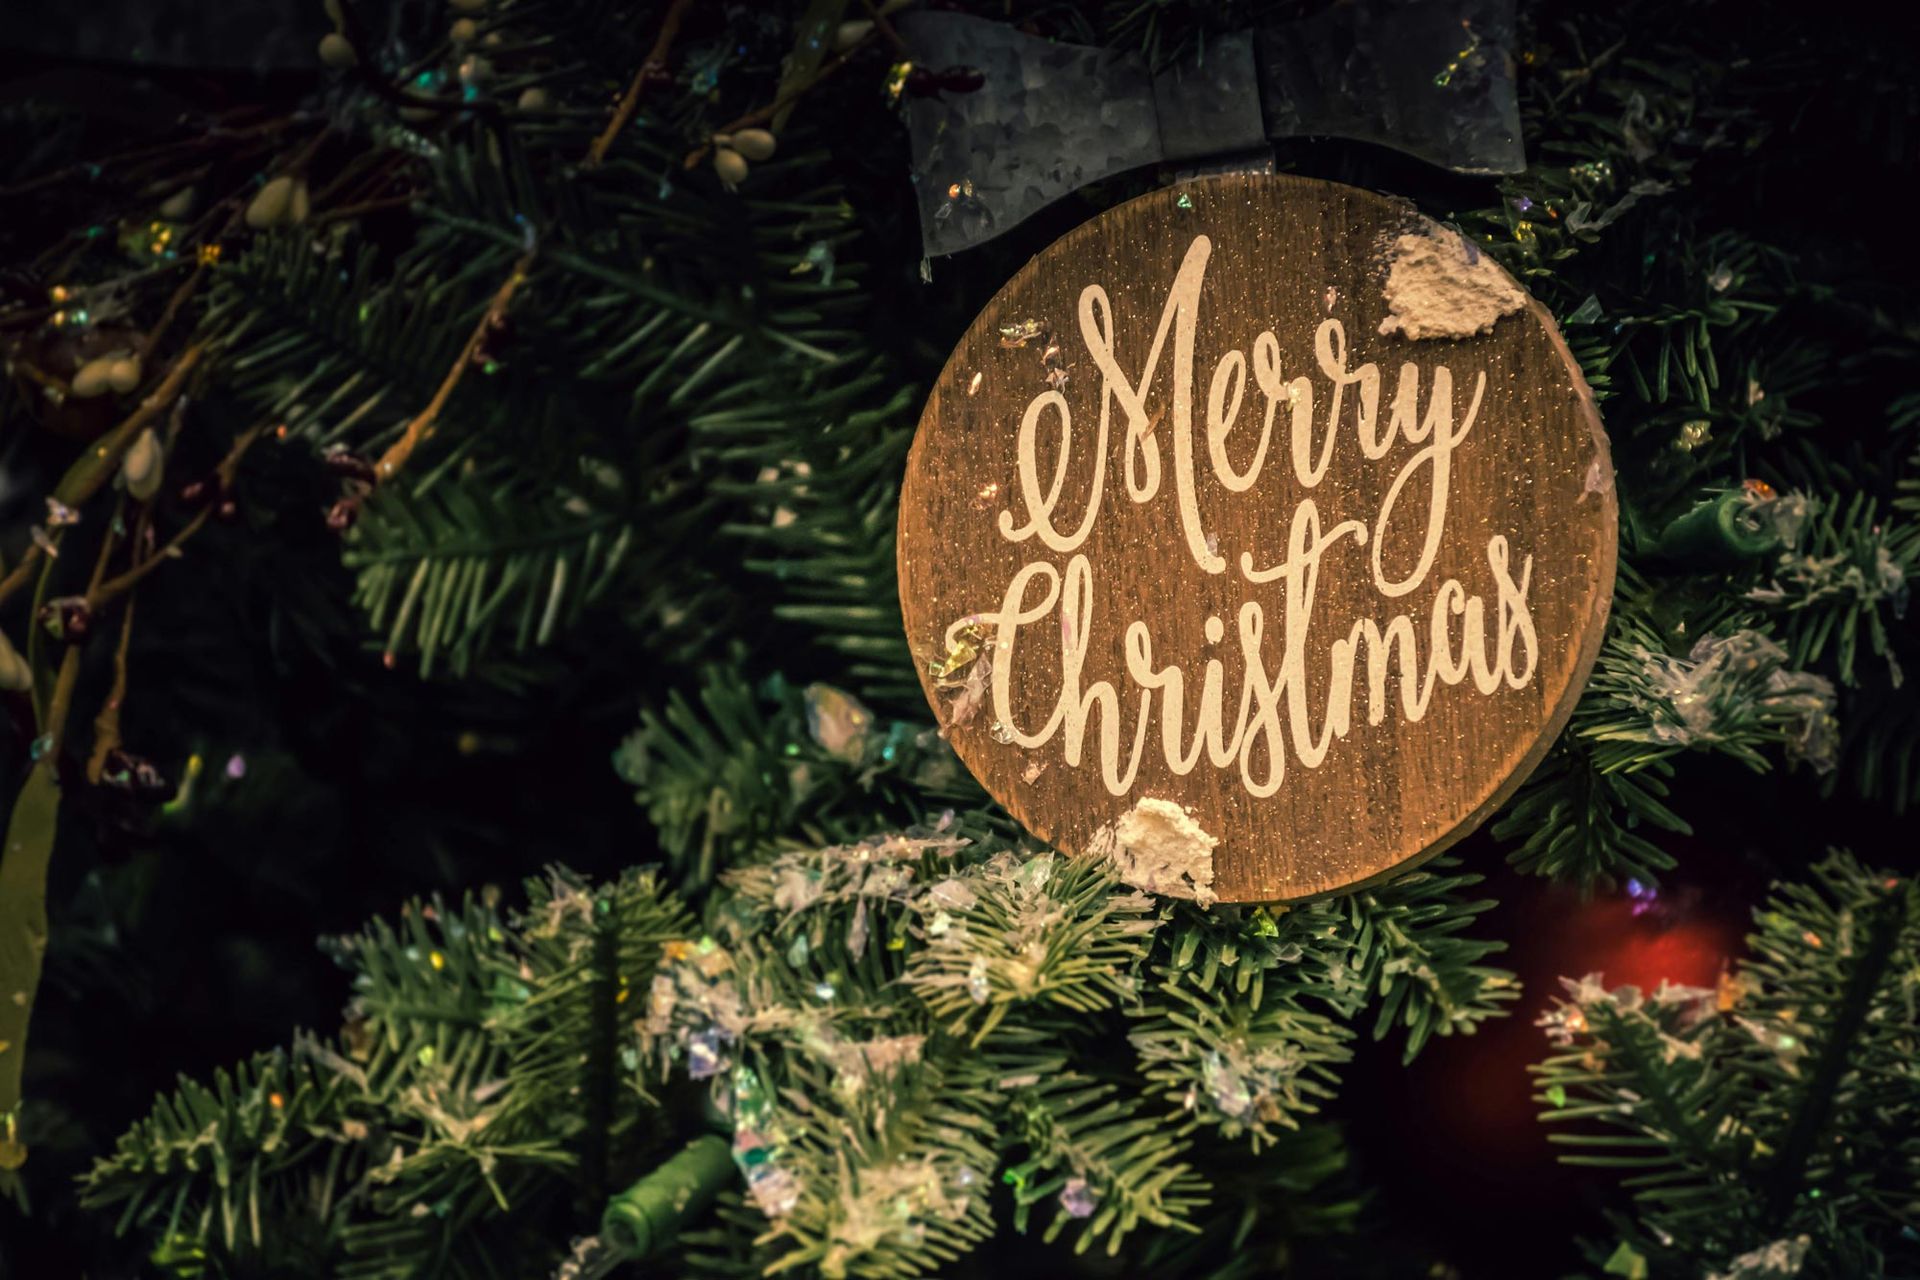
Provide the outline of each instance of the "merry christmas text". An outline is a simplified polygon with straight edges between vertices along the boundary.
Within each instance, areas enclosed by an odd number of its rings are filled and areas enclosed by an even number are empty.
[[[1151,344],[1130,370],[1115,350],[1112,305],[1101,284],[1086,286],[1077,304],[1079,336],[1101,382],[1098,420],[1078,469],[1070,404],[1059,388],[1036,395],[1022,416],[1016,443],[1017,509],[999,512],[998,531],[1011,543],[1033,542],[1066,559],[1064,571],[1047,558],[1027,562],[1007,583],[999,609],[954,623],[948,641],[969,621],[992,628],[991,706],[1003,740],[1038,749],[1061,735],[1065,763],[1078,768],[1092,738],[1105,787],[1117,797],[1131,790],[1157,712],[1160,750],[1171,773],[1185,776],[1204,758],[1215,768],[1235,768],[1250,795],[1271,796],[1283,783],[1288,759],[1314,769],[1352,726],[1357,682],[1364,682],[1367,724],[1379,725],[1390,710],[1389,675],[1397,677],[1399,715],[1415,723],[1426,714],[1437,686],[1467,682],[1482,696],[1525,687],[1535,674],[1537,638],[1527,601],[1533,557],[1515,557],[1503,535],[1491,536],[1483,547],[1485,596],[1448,577],[1430,583],[1446,529],[1454,455],[1471,433],[1487,385],[1481,371],[1464,406],[1457,406],[1453,376],[1444,363],[1431,367],[1422,408],[1422,370],[1404,362],[1384,420],[1381,415],[1382,375],[1372,362],[1350,369],[1345,330],[1337,318],[1319,323],[1313,357],[1327,392],[1317,415],[1312,377],[1284,377],[1277,335],[1260,331],[1248,352],[1230,350],[1214,365],[1204,404],[1204,431],[1196,431],[1195,336],[1211,241],[1195,236],[1165,300]],[[1238,554],[1237,574],[1278,609],[1277,634],[1269,643],[1267,605],[1254,598],[1240,603],[1233,627],[1242,673],[1230,700],[1225,663],[1208,657],[1195,692],[1189,671],[1157,664],[1147,621],[1096,617],[1093,569],[1082,548],[1096,527],[1107,495],[1110,432],[1123,431],[1121,474],[1126,500],[1141,505],[1160,497],[1169,478],[1186,554],[1206,574],[1230,570],[1200,508],[1195,471],[1200,447],[1215,485],[1232,495],[1252,490],[1268,466],[1288,468],[1299,491],[1283,555]],[[1324,517],[1313,495],[1342,451],[1356,449],[1365,463],[1397,468],[1372,519]],[[1049,716],[1037,725],[1016,722],[1012,696],[1023,651],[1058,636],[1061,682]],[[1321,572],[1366,573],[1387,617],[1329,620],[1314,616]],[[1083,673],[1092,637],[1123,624],[1126,675],[1139,698],[1131,716],[1114,684]],[[1091,466],[1084,508],[1063,511],[1067,477]],[[1325,706],[1309,706],[1309,663],[1325,663]],[[1152,393],[1170,339],[1171,409]],[[1226,619],[1209,614],[1203,628],[1210,648],[1226,644]],[[1418,535],[1418,555],[1402,569],[1387,546],[1411,546]],[[1244,421],[1251,383],[1260,404]],[[1394,603],[1426,588],[1424,603]]]

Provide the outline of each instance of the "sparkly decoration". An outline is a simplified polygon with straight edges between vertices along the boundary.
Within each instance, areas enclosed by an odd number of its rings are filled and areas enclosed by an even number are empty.
[[[1790,1075],[1798,1074],[1798,1061],[1808,1053],[1808,1047],[1802,1038],[1774,1022],[1734,1015],[1734,1022],[1763,1047],[1773,1053],[1780,1067]]]
[[[45,497],[46,511],[46,524],[48,528],[70,527],[79,523],[81,518],[78,512],[51,495]]]
[[[1589,295],[1575,310],[1565,318],[1568,325],[1599,323],[1604,317],[1604,311],[1596,295]]]
[[[1646,1280],[1650,1274],[1647,1259],[1622,1240],[1603,1267],[1604,1274],[1621,1277],[1625,1280]]]
[[[1806,495],[1796,492],[1777,492],[1763,480],[1751,479],[1744,482],[1740,492],[1741,508],[1738,516],[1741,526],[1751,532],[1768,535],[1780,547],[1790,552],[1797,549],[1816,511],[1814,503]]]
[[[910,61],[901,61],[890,66],[884,85],[884,90],[890,105],[898,102],[905,88],[907,79],[915,68]]]
[[[687,1069],[690,1077],[697,1080],[711,1078],[727,1067],[725,1046],[733,1037],[717,1027],[692,1036],[687,1047]]]
[[[1691,453],[1711,440],[1711,423],[1704,419],[1694,419],[1683,423],[1671,446],[1678,452]]]
[[[991,992],[989,977],[988,962],[984,957],[976,956],[972,961],[966,975],[966,989],[970,998],[977,1004],[984,1005],[989,999]]]
[[[1596,185],[1606,183],[1612,179],[1613,173],[1610,163],[1603,159],[1571,166],[1569,176],[1578,182],[1590,185]]]
[[[977,240],[989,237],[992,233],[994,215],[987,203],[978,196],[970,178],[948,184],[945,199],[937,206],[932,215],[935,224],[943,224],[951,220],[969,240]]]
[[[1794,1237],[1779,1239],[1733,1258],[1726,1271],[1716,1271],[1706,1275],[1705,1280],[1790,1280],[1801,1273],[1812,1244],[1811,1236],[1803,1234]],[[1818,1196],[1818,1187],[1811,1194]]]
[[[1477,59],[1483,59],[1480,36],[1471,29],[1470,23],[1463,19],[1462,25],[1466,30],[1467,42],[1433,78],[1434,87],[1448,88],[1464,69],[1478,66]]]
[[[1004,745],[1012,743],[1015,738],[1015,730],[1005,722],[995,721],[989,730],[989,734],[993,741]]]
[[[1086,1218],[1092,1216],[1097,1203],[1097,1196],[1084,1177],[1074,1177],[1069,1179],[1060,1194],[1059,1201],[1062,1208],[1071,1218]]]
[[[1627,895],[1632,902],[1631,913],[1635,918],[1643,915],[1656,904],[1659,894],[1654,886],[1643,884],[1639,879],[1629,879],[1627,885]]]
[[[836,759],[856,764],[865,758],[874,720],[873,713],[852,695],[824,683],[814,683],[805,688],[804,697],[809,733],[820,746]]]
[[[180,225],[163,219],[154,219],[144,222],[128,222],[121,226],[118,242],[123,252],[137,260],[154,259],[162,261],[173,261],[179,256],[175,242],[184,230]]]
[[[1023,320],[1001,325],[997,329],[1001,346],[1011,348],[1019,348],[1036,339],[1043,337],[1046,333],[1045,326],[1037,319],[1028,318]]]
[[[772,1133],[776,1115],[773,1100],[755,1072],[747,1066],[736,1066],[730,1076],[731,1112],[735,1130],[732,1146],[734,1160],[748,1186],[749,1195],[764,1215],[776,1219],[790,1212],[798,1202],[802,1186],[794,1173],[777,1165],[782,1146]]]
[[[1790,754],[1823,772],[1833,768],[1837,742],[1833,684],[1821,676],[1786,669],[1787,652],[1760,631],[1742,630],[1723,636],[1711,633],[1698,640],[1685,658],[1653,652],[1638,644],[1629,652],[1642,664],[1638,676],[1644,691],[1629,698],[1646,716],[1645,726],[1632,735],[1639,740],[1685,748],[1722,742],[1756,713],[1781,730]]]
[[[102,784],[120,791],[143,803],[155,803],[165,800],[171,791],[169,783],[151,762],[116,748],[107,754],[101,776]]]
[[[969,668],[979,656],[985,633],[980,624],[968,622],[950,632],[949,649],[944,659],[936,659],[929,662],[928,673],[942,687],[951,687],[958,676]]]
[[[766,1217],[777,1219],[791,1212],[800,1198],[802,1184],[790,1169],[766,1167],[747,1177],[749,1192],[755,1204]]]
[[[957,695],[948,708],[947,724],[949,728],[963,726],[971,722],[988,700],[993,667],[991,654],[983,652],[970,669]]]

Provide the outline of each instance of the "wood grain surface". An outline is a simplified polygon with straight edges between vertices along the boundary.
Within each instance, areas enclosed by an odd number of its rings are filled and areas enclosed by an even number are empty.
[[[1172,186],[1115,208],[1055,242],[1013,277],[962,338],[928,400],[909,460],[899,516],[898,575],[909,640],[931,703],[957,753],[990,792],[1034,835],[1075,853],[1144,797],[1177,802],[1214,838],[1214,889],[1223,902],[1291,900],[1356,886],[1439,851],[1481,823],[1536,765],[1568,718],[1601,641],[1615,573],[1617,516],[1607,444],[1591,395],[1548,313],[1530,298],[1483,333],[1453,340],[1381,334],[1394,238],[1427,225],[1405,205],[1365,191],[1299,178],[1235,173]],[[1327,445],[1334,384],[1315,352],[1337,319],[1349,376],[1367,361],[1379,367],[1377,436],[1384,438],[1407,364],[1419,379],[1410,404],[1426,418],[1440,365],[1451,373],[1453,431],[1461,431],[1480,374],[1486,385],[1470,428],[1453,449],[1437,548],[1426,573],[1416,571],[1437,502],[1417,431],[1370,459],[1359,424],[1362,384],[1348,384]],[[1135,437],[1110,369],[1140,380],[1175,284],[1201,236],[1210,247],[1193,317],[1191,376],[1178,378],[1176,316],[1138,401],[1151,427]],[[958,723],[955,694],[931,676],[960,620],[977,615],[1006,692]],[[1168,757],[1168,687],[1144,689],[1129,669],[1127,633],[1138,623],[1152,650],[1140,671],[1178,670],[1185,693],[1171,754],[1191,755],[1208,671],[1220,689],[1221,728],[1189,764]],[[1274,402],[1270,442],[1254,471],[1278,351],[1278,379],[1304,378],[1312,410],[1299,462],[1330,448],[1326,472],[1307,485],[1295,457],[1294,392]],[[1402,698],[1404,645],[1369,643],[1365,619],[1387,636],[1397,615],[1409,618],[1415,683],[1433,682],[1416,720]],[[1051,522],[1069,542],[1095,499],[1095,471],[1102,490],[1083,542],[1059,550],[1021,532],[1059,474]],[[1347,520],[1368,531],[1333,538],[1311,564],[1289,553],[1309,501],[1324,537]],[[1242,402],[1222,443],[1229,473],[1253,477],[1235,492],[1217,474],[1207,418],[1231,408],[1236,377]],[[1506,617],[1506,677],[1465,669],[1475,613],[1491,656]],[[1080,761],[1070,764],[1070,724],[1029,745],[1068,702],[1086,710]],[[1106,376],[1088,343],[1085,294],[1097,284],[1110,302],[1090,313],[1113,349]],[[1344,734],[1327,727],[1344,645],[1353,671]],[[1025,569],[1030,622],[999,626],[1009,584]],[[1102,769],[1103,731],[1124,774],[1139,734],[1138,764],[1117,794]],[[1252,674],[1241,629],[1251,603],[1264,619]],[[1018,450],[1028,416],[1035,476],[1023,497]],[[1436,609],[1453,683],[1432,676]],[[1191,455],[1188,510],[1179,501],[1182,421]],[[1504,594],[1488,548],[1503,539],[1513,583]],[[1383,706],[1372,706],[1374,649],[1382,655]],[[1256,583],[1259,570],[1289,563],[1297,572]],[[1082,614],[1067,587],[1083,580],[1090,605]],[[1061,583],[1061,600],[1040,615],[1048,582]],[[1266,726],[1261,691],[1282,685]],[[1404,471],[1400,494],[1384,522],[1381,508]],[[1255,377],[1263,341],[1268,382]],[[1097,448],[1104,402],[1110,429]]]

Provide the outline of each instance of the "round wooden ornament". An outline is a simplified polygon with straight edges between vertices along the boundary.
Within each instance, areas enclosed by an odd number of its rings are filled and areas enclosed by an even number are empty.
[[[1569,715],[1602,640],[1616,565],[1617,510],[1607,442],[1589,390],[1549,314],[1474,245],[1394,200],[1321,181],[1239,173],[1205,178],[1136,198],[1066,235],[1013,276],[961,339],[926,404],[904,478],[897,556],[908,639],[944,733],[985,788],[1033,833],[1070,852],[1109,857],[1131,884],[1206,901],[1286,901],[1355,886],[1438,852],[1485,820],[1542,757]]]

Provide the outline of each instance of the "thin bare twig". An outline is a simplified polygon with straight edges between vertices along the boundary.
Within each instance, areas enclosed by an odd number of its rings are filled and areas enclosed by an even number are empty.
[[[94,743],[86,765],[85,775],[89,783],[97,785],[101,781],[108,755],[121,745],[120,724],[120,710],[125,698],[128,680],[128,660],[135,602],[129,600],[122,622],[119,640],[115,650],[113,683],[94,720]]]
[[[629,123],[649,83],[665,70],[670,51],[691,0],[673,0],[662,22],[661,28],[652,47],[636,72],[607,124],[591,145],[584,162],[586,168],[595,168],[601,164],[619,135]]]
[[[243,139],[285,128],[298,117],[288,114],[246,127],[229,130],[212,129],[185,137],[104,157],[96,161],[80,162],[0,190],[0,196],[11,198],[63,182],[92,170],[105,170],[124,163],[157,158],[171,152],[205,146],[214,141]]]
[[[421,192],[410,191],[402,194],[371,199],[353,204],[341,206],[313,215],[310,220],[310,225],[323,225],[330,222],[388,209],[409,206],[421,198]]]
[[[517,259],[511,272],[499,288],[428,405],[408,423],[402,435],[380,458],[375,469],[377,481],[383,482],[390,479],[402,469],[419,443],[433,434],[435,422],[466,372],[490,329],[503,318],[514,294],[526,278],[536,252],[529,249]]]
[[[120,458],[144,428],[182,392],[188,377],[204,355],[204,345],[195,343],[184,350],[163,380],[124,421],[94,442],[58,483],[52,496],[68,507],[78,507],[100,489],[111,476]],[[32,576],[33,567],[44,554],[37,542],[26,549],[19,564],[0,581],[0,602],[4,602]]]
[[[768,105],[734,119],[715,131],[716,134],[728,134],[770,121],[785,107],[801,97],[840,69],[873,38],[870,34],[865,40],[827,61],[810,77]],[[711,141],[689,153],[683,162],[686,169],[694,169],[711,154],[712,146]]]
[[[908,57],[910,52],[905,42],[885,16],[883,6],[874,0],[861,0],[863,6],[881,34],[903,58]]]
[[[88,606],[97,612],[131,589],[163,562],[178,557],[182,548],[207,522],[214,508],[211,504],[204,507],[163,546],[116,577],[92,584],[86,595]],[[266,424],[260,423],[240,434],[215,470],[222,492],[231,488],[240,462],[250,447],[265,433]]]

